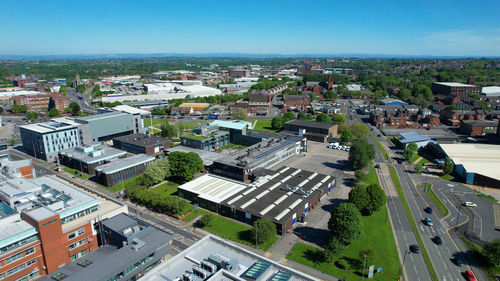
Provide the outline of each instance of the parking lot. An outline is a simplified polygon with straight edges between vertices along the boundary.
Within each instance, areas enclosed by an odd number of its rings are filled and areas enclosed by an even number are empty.
[[[327,226],[331,210],[338,204],[347,200],[348,194],[351,189],[350,185],[353,181],[354,175],[347,163],[348,153],[349,152],[345,151],[327,148],[328,144],[308,141],[308,152],[303,155],[296,155],[271,168],[276,170],[283,166],[287,166],[320,173],[333,176],[337,178],[336,188],[328,194],[315,209],[309,212],[305,222],[303,223],[298,223],[294,229],[294,233],[303,240],[322,247],[327,243],[329,236],[329,232]]]

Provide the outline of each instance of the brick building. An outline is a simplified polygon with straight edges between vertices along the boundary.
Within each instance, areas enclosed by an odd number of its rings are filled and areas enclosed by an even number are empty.
[[[235,68],[237,69],[229,70],[229,75],[232,77],[240,78],[250,76],[250,70],[241,68]]]
[[[439,94],[447,96],[467,96],[470,94],[478,94],[480,95],[482,91],[482,87],[478,86],[460,83],[452,82],[435,82],[431,85],[431,89],[434,95],[439,95]]]
[[[498,126],[498,122],[494,121],[476,120],[462,120],[461,124],[459,129],[461,134],[469,136],[483,136],[487,134],[494,134],[497,132]]]
[[[27,95],[13,96],[10,100],[10,104],[22,105],[26,105],[28,109],[28,112],[33,111],[38,112],[47,111],[50,105],[62,112],[69,106],[70,102],[69,98],[64,95],[64,93],[50,93],[48,94],[31,95]]]
[[[283,98],[283,108],[284,110],[303,111],[301,112],[307,111],[310,106],[310,99],[308,95],[285,95]]]
[[[50,273],[67,264],[97,249],[99,244],[95,224],[100,219],[105,219],[127,210],[126,206],[99,198],[99,199],[64,182],[52,177],[45,176],[34,180],[30,180],[23,178],[10,179],[1,183],[0,202],[0,279],[13,280],[31,280]]]

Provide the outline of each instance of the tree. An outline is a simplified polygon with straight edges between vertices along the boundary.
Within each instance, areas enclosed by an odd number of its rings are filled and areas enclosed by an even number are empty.
[[[335,124],[342,124],[346,122],[347,121],[345,116],[343,114],[337,113],[338,114],[334,114],[332,118],[332,122]]]
[[[80,109],[81,111],[80,105],[78,103],[74,102],[71,104],[70,104],[71,110],[72,117],[73,116],[79,116],[81,112]],[[73,103],[73,106],[71,106],[72,105]]]
[[[86,86],[83,84],[78,85],[76,86],[76,90],[81,93],[84,93],[86,89]]]
[[[346,129],[341,132],[341,139],[343,142],[347,142],[351,140],[352,138],[353,140],[354,135],[350,129]]]
[[[331,90],[327,90],[324,94],[323,97],[328,100],[336,100],[338,97],[337,93],[336,93]]]
[[[491,264],[497,267],[500,265],[500,239],[497,239],[493,241],[486,244],[483,249],[485,254],[488,258]]]
[[[11,106],[11,110],[14,114],[25,113],[27,112],[27,105],[23,104],[23,105],[14,104]]]
[[[36,112],[28,112],[26,115],[26,119],[29,120],[30,120],[34,121],[38,119],[38,113]]]
[[[315,93],[311,93],[313,92],[309,93],[309,96],[310,100],[315,100],[316,98],[316,97]]]
[[[303,112],[299,112],[297,116],[297,119],[300,120],[308,120],[307,117],[307,115]]]
[[[422,171],[423,169],[423,167],[422,163],[417,163],[414,168],[416,169],[414,170],[418,173]]]
[[[369,199],[369,203],[365,206],[365,210],[367,214],[368,215],[372,215],[374,211],[378,211],[381,207],[385,205],[386,201],[386,196],[384,192],[378,184],[370,184],[366,189]]]
[[[358,254],[359,261],[363,263],[365,260],[366,258],[366,264],[368,265],[374,262],[376,255],[374,250],[370,248],[365,248],[367,249],[360,250]]]
[[[59,91],[59,92],[63,92],[62,93],[66,94],[67,89],[66,85],[61,85]]]
[[[158,159],[149,164],[146,169],[144,173],[144,176],[149,178],[152,185],[156,184],[163,181],[164,180],[170,176],[169,163],[167,158],[161,158],[163,159]]]
[[[232,111],[232,116],[231,116],[233,120],[241,120],[248,121],[249,119],[249,117],[247,113],[244,109],[240,108],[236,108],[238,109]]]
[[[446,157],[445,162],[443,168],[443,172],[446,176],[447,175],[453,172],[454,166],[454,165],[450,158],[448,157]]]
[[[357,139],[359,139],[367,137],[369,134],[369,128],[365,125],[358,122],[360,121],[357,121],[351,125],[350,128],[352,132]]]
[[[277,234],[276,226],[270,219],[266,218],[261,218],[257,220],[256,220],[254,224],[254,228],[252,230],[252,237],[253,239],[257,239],[257,244],[261,244],[266,242],[270,239]]]
[[[411,95],[409,90],[405,88],[403,88],[399,91],[398,96],[401,100],[407,100],[409,99]]]
[[[172,125],[167,122],[163,122],[160,127],[161,131],[161,133],[160,133],[162,137],[169,138],[169,139],[177,137],[178,133],[178,131],[176,127]]]
[[[331,123],[331,120],[329,115],[324,113],[319,113],[316,117],[316,121],[319,122],[327,123]]]
[[[60,113],[58,109],[54,107],[51,109],[50,110],[48,114],[51,117],[56,117],[60,115]]]
[[[340,253],[341,253],[345,246],[344,245],[344,244],[339,241],[336,237],[332,237],[329,241],[329,242],[326,248],[325,249],[325,255],[329,262],[332,262],[334,256]]]
[[[199,156],[199,155],[193,152],[186,153],[184,152],[176,151],[169,154],[169,160],[171,175],[174,178],[178,181],[183,182],[191,180],[195,174],[202,171],[204,167],[203,162]]]
[[[336,208],[332,210],[330,218],[328,222],[328,228],[332,236],[339,240],[343,245],[348,245],[354,240],[361,239],[363,236],[363,232],[361,219],[361,215],[359,211],[354,204],[350,203],[340,203]]]
[[[284,112],[283,118],[283,122],[285,123],[289,121],[294,120],[296,117],[294,113],[292,112],[286,112],[285,114]]]
[[[418,151],[418,147],[415,143],[411,143],[407,145],[403,152],[403,156],[408,160],[412,159],[417,152]]]
[[[366,139],[358,139],[353,142],[353,144],[350,149],[349,154],[348,160],[351,167],[355,170],[364,168],[368,165],[369,161],[373,159],[375,154],[373,145],[367,143]]]
[[[348,195],[348,202],[354,204],[361,213],[364,214],[366,207],[369,203],[370,198],[364,185],[358,185],[351,189],[351,190]]]
[[[282,130],[284,126],[284,122],[283,117],[279,116],[277,116],[272,119],[271,126],[274,130]]]
[[[203,215],[197,222],[199,223],[201,227],[213,227],[213,222],[215,218],[215,215],[211,213],[210,213]]]

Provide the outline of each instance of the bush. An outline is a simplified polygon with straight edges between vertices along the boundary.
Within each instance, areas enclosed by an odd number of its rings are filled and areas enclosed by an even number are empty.
[[[210,213],[203,215],[198,221],[199,225],[202,227],[213,227],[213,223],[215,216],[214,214]]]

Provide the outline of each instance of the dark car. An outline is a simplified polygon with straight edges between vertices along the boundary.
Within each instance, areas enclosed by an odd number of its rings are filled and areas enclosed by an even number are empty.
[[[418,245],[414,244],[412,245],[410,245],[409,248],[411,252],[419,254],[417,253],[420,253],[420,249]]]
[[[424,211],[430,214],[433,214],[433,209],[431,207],[427,207],[423,210],[426,210]]]
[[[441,238],[440,236],[436,236],[434,237],[434,241],[437,245],[441,245],[443,243]]]
[[[464,262],[460,255],[456,255],[458,256],[455,256],[454,261],[457,266],[463,266],[464,264]]]
[[[381,137],[381,134],[378,134],[377,137]]]

